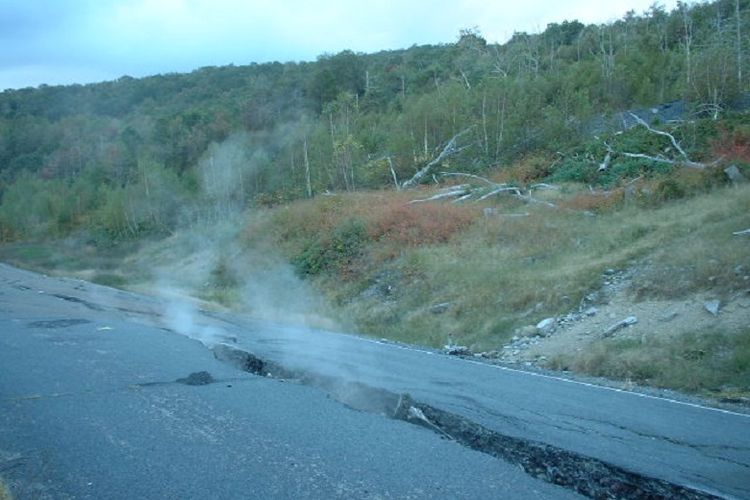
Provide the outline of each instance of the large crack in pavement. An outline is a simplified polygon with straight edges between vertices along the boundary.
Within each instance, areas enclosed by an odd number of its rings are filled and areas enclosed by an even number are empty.
[[[85,307],[91,310],[99,312],[106,311],[102,306],[80,298],[62,294],[54,293],[49,295],[68,302],[80,304]]]
[[[584,420],[618,429],[620,431],[631,433],[637,436],[653,440],[658,440],[679,446],[690,448],[707,457],[717,460],[723,461],[743,468],[750,469],[750,465],[721,456],[709,453],[709,450],[726,450],[749,451],[748,447],[719,444],[699,444],[655,434],[642,432],[617,424],[599,419],[576,417],[581,420]]]
[[[263,359],[246,350],[224,344],[217,344],[212,349],[215,357],[244,371],[260,376],[289,381],[320,389],[333,399],[353,409],[374,413],[420,426],[465,446],[518,466],[526,473],[536,478],[574,491],[588,497],[598,499],[657,499],[661,498],[706,499],[721,498],[710,493],[641,474],[601,460],[540,442],[506,435],[487,428],[465,417],[417,401],[407,394],[401,394],[333,377],[289,369],[277,363]]]
[[[66,318],[65,319],[53,320],[47,320],[35,321],[28,324],[28,327],[32,328],[49,329],[53,329],[66,328],[79,325],[91,323],[91,321],[86,319]]]

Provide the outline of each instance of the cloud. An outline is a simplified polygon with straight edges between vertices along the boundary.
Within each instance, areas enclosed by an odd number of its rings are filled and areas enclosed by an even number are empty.
[[[13,0],[0,0],[0,40],[15,40],[22,39],[29,40],[51,30],[55,30],[64,24],[73,14],[73,10],[65,6],[64,2],[53,2],[35,1],[20,2]],[[79,6],[83,6],[82,2]]]

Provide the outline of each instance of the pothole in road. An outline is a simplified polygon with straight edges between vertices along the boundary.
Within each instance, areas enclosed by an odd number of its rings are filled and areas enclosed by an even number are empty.
[[[291,381],[323,390],[333,399],[353,409],[374,413],[421,426],[462,445],[519,466],[526,473],[536,478],[574,491],[587,497],[599,499],[634,499],[653,498],[710,499],[720,498],[711,494],[633,472],[607,462],[543,443],[505,435],[487,428],[464,417],[418,402],[407,394],[400,394],[332,377],[292,371],[277,364],[260,358],[249,352],[223,344],[212,347],[215,357],[247,372],[262,376]]]
[[[206,371],[200,371],[191,373],[186,377],[177,379],[176,382],[182,384],[194,386],[201,385],[206,385],[214,383],[216,381],[210,373]]]
[[[84,319],[61,319],[57,320],[35,321],[28,324],[28,327],[32,328],[55,329],[61,328],[65,328],[78,325],[91,323],[91,321]]]

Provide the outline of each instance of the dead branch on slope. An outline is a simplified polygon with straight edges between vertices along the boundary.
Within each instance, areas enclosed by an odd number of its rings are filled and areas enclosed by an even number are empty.
[[[650,125],[641,118],[635,114],[631,112],[630,116],[634,118],[637,123],[645,127],[649,132],[662,136],[667,137],[675,148],[680,154],[687,163],[694,163],[689,158],[687,154],[673,135],[672,135],[667,132],[652,128]]]
[[[445,177],[462,177],[482,182],[484,186],[477,186],[470,184],[462,184],[454,186],[450,186],[442,189],[436,194],[427,198],[411,200],[410,204],[442,200],[453,198],[452,203],[458,203],[468,201],[480,202],[501,194],[509,194],[518,198],[528,203],[538,203],[543,204],[552,208],[556,208],[555,204],[535,198],[531,194],[534,189],[557,189],[557,187],[549,184],[541,183],[530,186],[525,193],[522,188],[505,183],[499,184],[478,175],[458,172],[442,172],[441,175]]]
[[[651,133],[668,138],[675,150],[679,153],[680,159],[675,159],[667,158],[661,155],[651,155],[643,153],[637,153],[617,151],[606,142],[602,141],[607,150],[607,154],[597,170],[599,172],[607,170],[611,161],[613,155],[619,155],[630,158],[642,159],[650,161],[672,165],[677,165],[700,169],[716,165],[722,159],[720,158],[708,164],[699,162],[692,161],[679,143],[673,135],[667,132],[653,128],[645,121],[634,113],[629,113],[632,118],[640,125],[644,127]]]
[[[400,186],[403,188],[410,188],[415,186],[436,166],[449,157],[459,153],[472,145],[467,145],[459,148],[456,144],[458,139],[473,129],[474,126],[467,128],[453,136],[446,144],[438,156],[432,160],[415,174],[413,177],[406,181]]]

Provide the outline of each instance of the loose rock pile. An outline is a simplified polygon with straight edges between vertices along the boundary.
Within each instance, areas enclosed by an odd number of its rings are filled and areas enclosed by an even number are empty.
[[[550,317],[543,319],[534,325],[528,325],[517,329],[509,343],[503,346],[499,359],[510,362],[516,362],[522,352],[540,343],[543,338],[553,336],[556,332],[569,327],[585,319],[596,316],[599,312],[597,305],[607,304],[612,296],[624,289],[630,281],[633,275],[633,271],[629,269],[624,270],[606,269],[602,275],[602,287],[585,295],[577,309],[559,317]],[[634,316],[629,316],[614,323],[608,328],[600,333],[602,337],[612,336],[620,330],[636,323],[638,319]],[[545,361],[545,359],[539,359],[536,361]],[[533,364],[527,360],[526,364]]]

